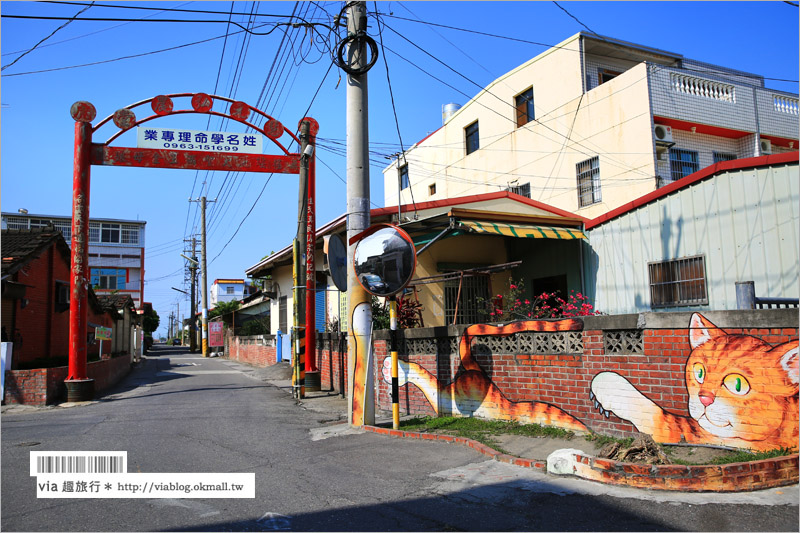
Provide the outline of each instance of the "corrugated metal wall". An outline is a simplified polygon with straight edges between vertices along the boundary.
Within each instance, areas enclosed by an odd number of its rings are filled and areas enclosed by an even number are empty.
[[[798,282],[800,202],[800,172],[796,163],[782,166],[732,171],[717,175],[647,204],[588,231],[591,252],[584,259],[588,288],[594,287],[596,309],[609,314],[641,312],[652,310],[649,290],[648,263],[704,254],[708,291],[708,306],[672,307],[664,310],[702,309],[719,310],[736,309],[735,281],[755,281],[756,296],[797,298],[800,294]]]

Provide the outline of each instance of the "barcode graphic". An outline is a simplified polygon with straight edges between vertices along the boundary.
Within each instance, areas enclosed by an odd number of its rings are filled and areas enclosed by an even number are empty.
[[[127,472],[127,452],[83,452],[31,452],[31,476],[45,474],[110,474]]]

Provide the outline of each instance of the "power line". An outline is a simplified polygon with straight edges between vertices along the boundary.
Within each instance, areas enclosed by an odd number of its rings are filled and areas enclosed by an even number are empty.
[[[11,62],[11,63],[0,68],[0,71],[5,69],[13,65],[22,58],[24,57],[35,49],[41,44],[47,40],[51,37],[56,33],[68,25],[78,17],[82,13],[88,10],[95,3],[93,2],[81,10],[75,15],[69,19],[62,25],[57,28],[47,36],[41,40],[31,48],[26,51]]]

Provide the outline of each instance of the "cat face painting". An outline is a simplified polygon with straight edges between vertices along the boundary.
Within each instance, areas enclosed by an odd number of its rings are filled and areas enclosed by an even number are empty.
[[[693,349],[686,366],[686,383],[689,396],[689,413],[701,428],[720,438],[748,441],[764,441],[784,432],[793,425],[795,441],[797,436],[798,380],[798,341],[781,344],[774,347],[752,336],[726,334],[700,315],[694,315],[689,339]]]
[[[602,372],[592,379],[591,392],[600,409],[632,423],[639,431],[651,434],[656,441],[664,443],[679,442],[717,444],[756,450],[765,450],[779,447],[796,448],[798,437],[798,340],[774,346],[750,335],[730,334],[720,329],[700,314],[693,314],[690,323],[689,341],[692,351],[686,363],[685,376],[688,395],[689,417],[667,412],[640,392],[624,376],[611,372]]]

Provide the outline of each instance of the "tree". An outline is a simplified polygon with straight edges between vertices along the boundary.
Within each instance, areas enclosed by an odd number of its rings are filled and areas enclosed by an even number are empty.
[[[151,334],[158,328],[160,321],[160,317],[154,309],[150,308],[144,312],[143,317],[142,325],[143,329],[147,334]]]
[[[218,303],[216,307],[208,312],[208,319],[211,319],[221,315],[223,316],[223,321],[227,327],[231,327],[232,323],[228,322],[232,319],[224,316],[240,308],[240,302],[236,300],[228,302],[224,302]]]

